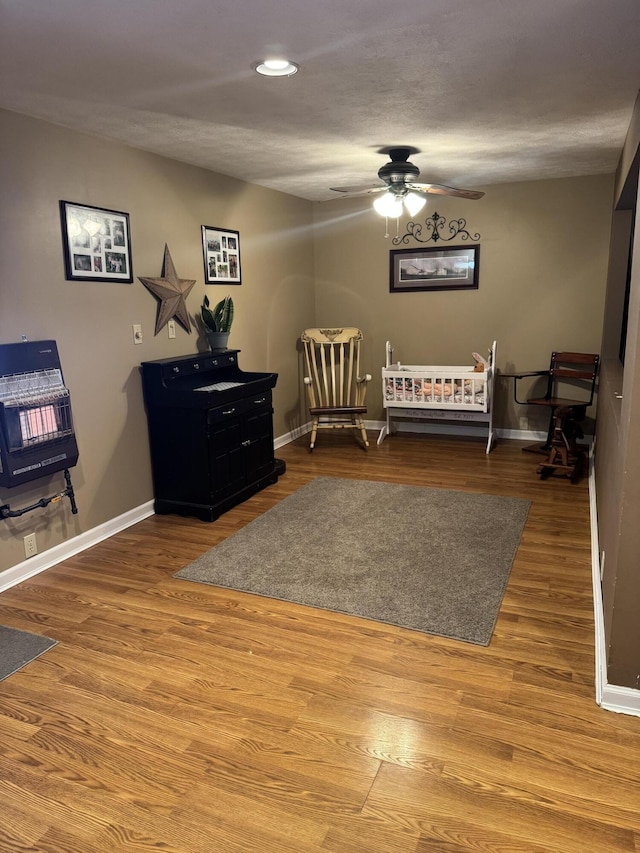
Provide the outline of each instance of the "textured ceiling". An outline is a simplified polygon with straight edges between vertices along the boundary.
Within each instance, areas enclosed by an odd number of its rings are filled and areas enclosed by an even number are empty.
[[[387,158],[378,153],[380,148],[403,144],[420,150],[410,158],[421,170],[420,180],[470,188],[496,183],[602,173],[614,171],[640,83],[640,0],[270,0],[0,0],[0,106],[311,200],[335,198],[329,187],[375,182],[377,170]],[[254,61],[281,53],[300,64],[300,73],[287,79],[261,78],[250,69]]]

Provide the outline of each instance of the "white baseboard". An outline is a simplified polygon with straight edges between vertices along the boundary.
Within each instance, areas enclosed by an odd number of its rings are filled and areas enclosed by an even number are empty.
[[[505,429],[495,430],[497,436],[501,438],[532,442],[533,443],[545,441],[548,433],[541,431]]]
[[[281,436],[274,438],[274,449],[276,450],[311,431],[311,423],[308,422]]]
[[[640,717],[640,690],[607,684],[606,683],[603,687],[600,705],[603,709],[613,712],[636,716]]]
[[[484,437],[488,427],[486,423],[479,423],[475,425],[463,425],[453,422],[445,424],[434,422],[403,420],[398,419],[393,421],[394,429],[399,433],[460,435]],[[501,438],[535,442],[543,441],[548,436],[546,432],[514,430],[506,429],[497,429],[493,431],[496,437]],[[386,421],[364,421],[368,430],[379,430],[386,425]]]
[[[605,710],[631,715],[640,716],[640,690],[608,684],[607,678],[607,660],[604,621],[598,529],[595,478],[595,468],[593,462],[593,446],[589,456],[589,478],[592,574],[593,599],[595,631],[595,695],[596,703]]]
[[[399,433],[412,433],[439,434],[455,436],[474,436],[486,438],[488,428],[486,423],[479,423],[475,426],[455,424],[451,423],[445,424],[417,422],[405,422],[395,421],[394,426]],[[497,438],[515,439],[536,442],[546,440],[546,433],[542,432],[511,430],[497,430],[493,431]],[[380,423],[380,428],[384,425]]]
[[[450,423],[445,424],[421,421],[403,421],[398,419],[394,421],[394,428],[400,433],[464,435],[469,436],[482,435],[482,431],[487,429],[487,425],[483,423],[472,426]],[[495,429],[496,437],[508,439],[536,442],[546,440],[547,432],[500,429]],[[311,431],[311,422],[309,422],[274,440],[274,447],[277,449]],[[365,428],[369,431],[378,432],[386,425],[386,421],[380,420],[365,420]],[[589,440],[590,436],[585,436],[585,441]]]
[[[16,565],[0,574],[0,593],[37,574],[61,562],[144,519],[154,514],[153,501],[148,502],[81,534]]]

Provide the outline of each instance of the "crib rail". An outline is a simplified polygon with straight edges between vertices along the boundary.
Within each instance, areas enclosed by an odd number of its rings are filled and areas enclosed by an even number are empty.
[[[489,396],[487,392],[487,373],[477,373],[467,366],[433,366],[393,365],[383,370],[384,407],[401,405],[407,408],[434,408],[453,407],[485,412],[488,411]]]

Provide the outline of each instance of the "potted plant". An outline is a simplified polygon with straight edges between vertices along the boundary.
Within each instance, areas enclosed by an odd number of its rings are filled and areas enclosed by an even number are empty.
[[[227,349],[229,335],[234,316],[234,306],[232,298],[229,295],[222,299],[212,310],[207,295],[205,295],[201,309],[201,316],[211,349]]]

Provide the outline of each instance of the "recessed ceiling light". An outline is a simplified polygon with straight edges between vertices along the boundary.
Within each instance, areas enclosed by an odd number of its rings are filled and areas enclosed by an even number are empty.
[[[300,67],[297,64],[285,59],[270,59],[255,64],[253,67],[256,72],[264,76],[277,77],[286,77],[291,76],[297,73]]]

